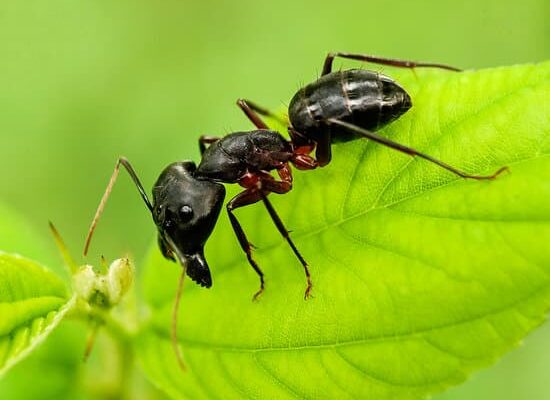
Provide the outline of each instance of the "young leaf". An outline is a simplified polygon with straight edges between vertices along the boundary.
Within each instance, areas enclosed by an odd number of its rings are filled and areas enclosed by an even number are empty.
[[[403,84],[413,99],[414,108],[380,133],[474,174],[490,174],[503,165],[511,170],[493,181],[466,181],[421,159],[415,159],[363,139],[334,146],[333,162],[322,170],[295,173],[295,189],[286,196],[270,196],[311,268],[314,298],[304,302],[305,279],[300,265],[276,230],[261,204],[236,211],[252,242],[257,245],[256,258],[266,275],[266,290],[259,302],[250,301],[259,284],[223,215],[207,247],[207,257],[213,272],[213,289],[205,290],[188,282],[183,295],[178,333],[188,371],[180,372],[170,345],[170,312],[180,267],[165,261],[154,249],[142,277],[146,297],[152,310],[152,319],[138,341],[141,363],[153,381],[175,398],[208,399],[276,398],[281,399],[420,399],[464,381],[471,372],[492,363],[543,321],[550,306],[550,63],[455,73],[431,70],[393,71],[391,75]]]
[[[72,304],[68,298],[68,294],[63,281],[51,272],[35,262],[16,255],[0,252],[0,376],[39,345],[58,324]]]

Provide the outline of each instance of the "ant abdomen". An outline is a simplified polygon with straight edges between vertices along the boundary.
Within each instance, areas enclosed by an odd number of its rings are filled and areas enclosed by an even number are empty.
[[[327,120],[336,119],[353,124],[372,131],[377,130],[403,115],[412,105],[410,98],[406,91],[389,77],[375,72],[366,70],[353,69],[343,71],[333,72],[323,76],[316,81],[300,89],[290,102],[289,111],[289,118],[293,128],[308,138],[316,141],[323,127],[327,125]],[[332,129],[331,134],[331,142],[341,142],[355,139],[357,136],[352,132],[341,129]]]

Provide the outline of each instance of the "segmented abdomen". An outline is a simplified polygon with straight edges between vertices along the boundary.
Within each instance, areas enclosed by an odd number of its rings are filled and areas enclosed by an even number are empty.
[[[334,118],[351,123],[368,130],[377,130],[400,116],[411,107],[410,98],[403,88],[388,77],[371,71],[363,70],[346,70],[325,75],[316,81],[300,89],[291,101],[289,108],[289,118],[294,128],[303,134],[314,139],[320,134],[320,130],[326,126],[325,121],[330,118]],[[340,130],[333,131],[332,140],[337,141],[354,139],[353,135]]]

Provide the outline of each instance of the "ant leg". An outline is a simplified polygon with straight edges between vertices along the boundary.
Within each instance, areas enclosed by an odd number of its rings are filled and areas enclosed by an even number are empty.
[[[315,155],[319,166],[323,167],[328,164],[331,160],[331,134],[329,129],[324,129],[321,134],[321,138],[317,142],[316,151]]]
[[[237,104],[255,126],[259,129],[269,129],[266,123],[261,119],[259,115],[265,116],[276,120],[284,126],[289,126],[289,121],[252,102],[253,101],[242,99],[237,100]]]
[[[297,169],[302,170],[311,170],[319,167],[319,163],[316,159],[309,155],[315,148],[315,143],[291,127],[289,127],[288,131],[291,138],[291,142],[293,145],[293,153],[291,157],[291,162]]]
[[[419,62],[380,57],[363,54],[339,52],[330,53],[326,56],[321,75],[326,75],[332,71],[332,64],[335,57],[367,62],[379,64],[405,68],[427,67],[434,68],[438,68],[453,71],[461,71],[461,69],[451,66],[443,64],[435,63]]]
[[[238,99],[237,104],[245,114],[252,123],[259,129],[270,129],[267,125],[261,118],[258,114],[258,107],[250,106],[252,104],[243,99]],[[262,115],[266,115],[265,113],[261,113]],[[267,111],[262,109],[262,111],[267,112]]]
[[[302,265],[306,276],[307,284],[304,296],[304,299],[308,299],[312,288],[311,278],[307,262],[305,260],[290,237],[289,232],[286,228],[264,192],[261,192],[261,197],[273,221],[280,233],[287,242]],[[282,194],[287,192],[291,189],[283,182],[270,181],[272,182],[262,182],[262,186],[265,186],[269,190],[273,190],[273,192]]]
[[[253,300],[257,300],[259,296],[263,293],[265,287],[264,274],[255,261],[252,256],[252,251],[253,245],[248,240],[245,233],[233,212],[237,208],[256,203],[261,200],[261,196],[259,192],[256,188],[249,188],[238,194],[227,203],[226,207],[230,220],[232,226],[241,247],[246,254],[248,261],[260,278],[260,289],[253,295]]]
[[[335,119],[328,119],[327,122],[331,124],[337,125],[371,140],[407,154],[413,156],[417,156],[438,165],[443,168],[461,177],[466,178],[480,180],[493,179],[509,168],[507,166],[499,168],[496,172],[491,175],[484,176],[480,175],[474,175],[468,174],[428,155],[420,152],[414,149],[400,144],[390,140],[377,134],[348,123]]]
[[[102,198],[96,212],[89,229],[85,242],[83,254],[87,255],[90,243],[98,221],[105,208],[106,203],[115,183],[119,173],[120,165],[123,165],[131,177],[143,200],[150,212],[153,213],[153,207],[137,175],[129,161],[124,157],[120,157],[117,161],[115,168]]]
[[[199,138],[199,147],[201,155],[202,156],[206,149],[206,145],[209,144],[215,143],[216,141],[220,140],[220,137],[205,135],[201,135]]]
[[[302,170],[311,170],[315,169],[319,167],[319,163],[312,157],[306,154],[295,154],[292,159],[291,161],[297,169]]]
[[[281,168],[277,169],[277,173],[281,179],[281,180],[288,188],[287,192],[291,190],[292,188],[292,183],[293,179],[292,175],[292,171],[288,162],[285,162]],[[267,189],[270,191],[272,190]]]

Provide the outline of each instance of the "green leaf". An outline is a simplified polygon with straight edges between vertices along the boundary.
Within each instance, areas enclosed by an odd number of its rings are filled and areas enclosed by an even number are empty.
[[[209,291],[187,282],[182,301],[178,338],[190,370],[183,374],[178,368],[169,342],[170,315],[179,267],[163,260],[156,249],[151,253],[142,276],[144,292],[151,309],[151,321],[139,338],[140,363],[153,381],[175,398],[204,399],[264,398],[269,399],[420,399],[463,381],[472,371],[491,364],[545,319],[550,302],[550,63],[455,73],[431,70],[390,71],[412,96],[414,108],[380,133],[472,173],[488,174],[507,164],[511,170],[494,181],[466,181],[429,163],[364,140],[334,146],[333,162],[322,170],[295,173],[295,189],[286,196],[272,196],[272,201],[290,230],[298,248],[311,265],[314,298],[304,302],[305,279],[300,265],[276,230],[261,204],[236,211],[251,241],[258,247],[255,255],[267,278],[266,292],[257,304],[250,300],[259,284],[232,232],[226,216],[222,216],[206,250],[213,274],[214,286]]]
[[[30,356],[16,365],[0,379],[0,398],[14,400],[34,400],[38,398],[77,400],[79,397],[75,394],[83,391],[78,386],[82,373],[82,355],[86,338],[83,334],[84,327],[64,324],[59,325],[41,346],[32,352]],[[48,233],[46,223],[43,227],[44,234],[40,235],[21,214],[0,203],[0,248],[10,252],[24,254],[28,257],[46,262],[51,266],[52,270],[67,275],[53,244],[53,240]],[[29,376],[33,377],[32,385],[29,385]]]
[[[0,313],[1,317],[0,322],[0,376],[29,353],[48,336],[51,331],[56,327],[72,304],[68,299],[67,291],[62,280],[42,266],[32,261],[19,256],[0,252]]]

